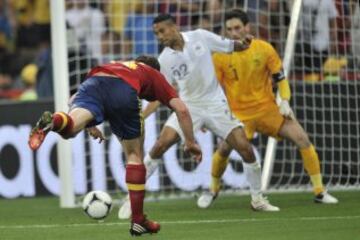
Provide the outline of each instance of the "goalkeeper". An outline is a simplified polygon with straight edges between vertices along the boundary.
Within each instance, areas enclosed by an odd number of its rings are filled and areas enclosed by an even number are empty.
[[[291,95],[288,80],[286,79],[282,70],[282,63],[277,53],[270,44],[262,40],[254,39],[247,50],[240,52],[234,52],[230,54],[216,53],[213,55],[213,59],[218,79],[224,90],[233,114],[245,124],[245,132],[248,139],[252,139],[255,131],[279,139],[283,138],[292,141],[299,149],[305,170],[309,174],[315,196],[314,200],[318,203],[337,203],[339,200],[327,193],[323,185],[318,155],[313,145],[310,141],[307,134],[295,118],[293,113],[289,105]],[[228,158],[232,149],[224,140],[213,155],[212,168],[212,180],[210,189],[210,193],[203,193],[198,200],[198,207],[207,208],[217,196],[220,189],[220,181],[228,163]],[[225,17],[225,31],[230,39],[241,40],[249,33],[250,27],[247,14],[243,11],[239,9],[235,9],[228,12]],[[275,98],[272,87],[272,83],[269,77],[270,73],[274,83],[277,85],[281,98],[280,105],[276,105]]]

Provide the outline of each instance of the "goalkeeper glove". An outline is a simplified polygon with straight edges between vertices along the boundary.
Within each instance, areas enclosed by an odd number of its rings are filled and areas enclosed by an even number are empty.
[[[287,100],[281,100],[280,104],[279,105],[279,109],[282,116],[283,114],[283,116],[291,119],[295,119],[294,113],[293,112],[289,104],[289,101]]]

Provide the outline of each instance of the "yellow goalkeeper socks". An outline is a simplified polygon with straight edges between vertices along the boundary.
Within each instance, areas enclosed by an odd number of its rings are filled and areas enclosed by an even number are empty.
[[[309,174],[313,187],[314,194],[317,195],[325,190],[324,189],[322,181],[322,177],[320,171],[320,164],[319,160],[318,155],[313,145],[310,145],[310,146],[306,148],[300,149],[300,153],[302,158],[304,167],[307,172]]]
[[[221,187],[221,178],[225,170],[229,160],[228,157],[221,156],[217,150],[213,155],[212,164],[212,173],[211,171],[212,179],[210,189],[212,193],[218,193]]]

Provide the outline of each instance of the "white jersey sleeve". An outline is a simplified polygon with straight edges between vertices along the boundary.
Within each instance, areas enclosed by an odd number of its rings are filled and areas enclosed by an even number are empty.
[[[220,36],[213,33],[209,31],[202,29],[198,29],[197,32],[199,32],[204,41],[208,46],[209,49],[213,52],[222,52],[229,53],[233,51],[234,49],[234,41]]]

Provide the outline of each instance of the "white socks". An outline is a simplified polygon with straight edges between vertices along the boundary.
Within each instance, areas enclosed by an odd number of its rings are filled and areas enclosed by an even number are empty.
[[[250,163],[243,162],[244,170],[245,175],[248,182],[250,186],[250,191],[252,198],[252,199],[256,199],[261,196],[262,196],[261,187],[261,166],[258,162]]]
[[[146,179],[148,179],[154,172],[157,169],[160,159],[155,159],[151,158],[151,156],[147,153],[144,159],[144,163],[146,170]]]
[[[251,163],[247,163],[243,162],[245,176],[250,186],[250,191],[252,198],[253,199],[257,199],[262,196],[261,187],[261,165],[257,162]],[[146,179],[147,179],[154,173],[158,166],[160,159],[155,159],[151,158],[149,154],[146,154],[146,155],[144,159],[144,163],[146,170]]]

